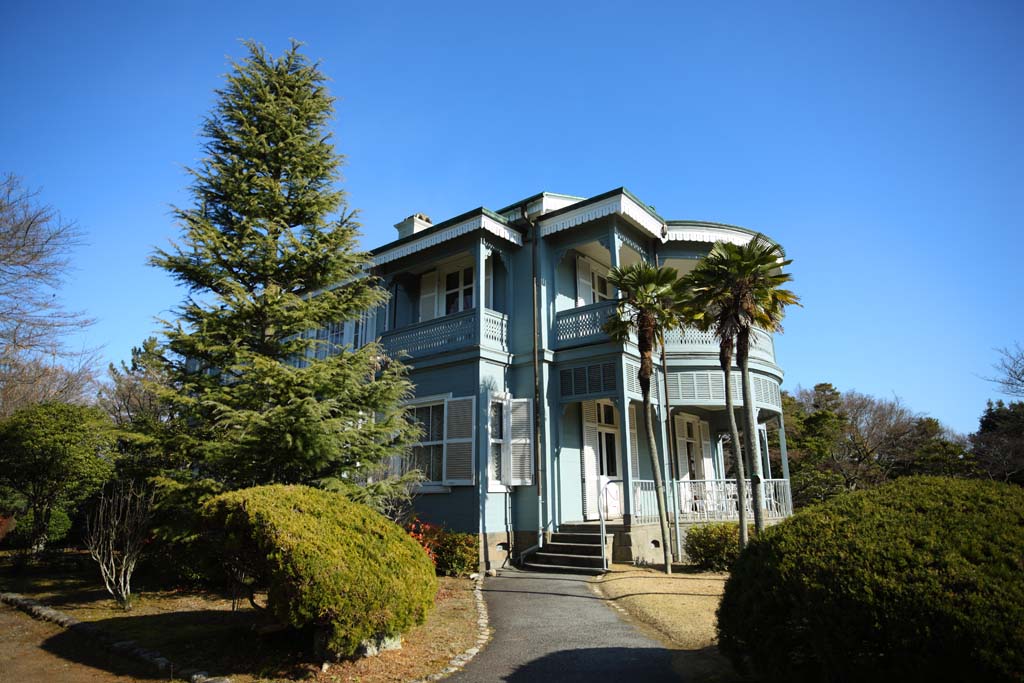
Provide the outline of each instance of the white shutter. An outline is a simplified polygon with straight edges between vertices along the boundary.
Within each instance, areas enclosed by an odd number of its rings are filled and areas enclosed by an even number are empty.
[[[676,474],[679,480],[684,481],[690,479],[687,453],[686,446],[686,421],[682,413],[674,415],[675,439],[675,452]]]
[[[599,518],[598,506],[599,490],[598,446],[599,436],[597,421],[597,405],[595,401],[583,401],[581,405],[583,421],[583,447],[581,451],[582,484],[584,519],[591,520]]]
[[[430,320],[436,317],[437,301],[437,271],[431,271],[421,276],[420,285],[419,322]]]
[[[506,403],[506,438],[502,462],[502,483],[508,486],[519,486],[532,485],[534,476],[534,461],[532,443],[533,432],[532,399],[512,399]]]
[[[631,403],[629,406],[629,425],[630,451],[630,459],[631,475],[633,479],[640,479],[639,451],[638,444],[638,429],[637,412],[636,405]]]
[[[475,431],[475,397],[445,399],[444,482],[450,485],[472,485],[474,481],[473,443]]]
[[[701,453],[704,465],[704,479],[721,478],[715,470],[715,463],[711,446],[710,428],[709,423],[705,421],[700,421]]]
[[[591,277],[591,266],[589,260],[581,256],[577,258],[577,306],[584,306],[593,302],[593,293]]]

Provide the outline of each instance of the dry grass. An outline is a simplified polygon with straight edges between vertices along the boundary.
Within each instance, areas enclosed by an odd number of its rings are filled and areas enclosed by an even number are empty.
[[[103,589],[97,571],[79,557],[66,556],[51,564],[15,573],[7,563],[0,561],[0,590],[18,592],[147,647],[184,666],[198,667],[217,675],[230,675],[236,683],[285,680],[350,681],[400,681],[421,677],[444,668],[451,657],[476,644],[476,612],[470,580],[442,578],[434,607],[425,624],[405,634],[403,649],[333,666],[326,672],[304,660],[309,637],[293,631],[260,637],[253,630],[266,623],[265,616],[245,603],[233,611],[231,599],[210,592],[140,590],[129,613],[121,610]],[[64,632],[42,641],[41,648],[75,660],[78,649],[66,642],[80,636]]]
[[[685,571],[671,575],[649,568],[636,568],[626,565],[613,565],[611,572],[595,579],[598,589],[608,600],[622,608],[635,619],[652,628],[677,650],[673,663],[677,672],[687,680],[730,682],[740,680],[727,660],[718,653],[716,645],[716,610],[721,599],[728,574],[720,573]]]

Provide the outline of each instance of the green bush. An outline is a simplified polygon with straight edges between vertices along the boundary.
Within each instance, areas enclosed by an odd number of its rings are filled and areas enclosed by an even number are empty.
[[[28,548],[32,542],[32,530],[34,523],[34,515],[31,509],[22,514],[15,517],[13,527],[4,539],[4,543],[13,548],[22,549]],[[47,530],[47,537],[46,542],[48,547],[59,547],[61,542],[65,540],[72,525],[70,517],[64,510],[57,508],[52,510]]]
[[[739,525],[735,523],[713,523],[691,527],[687,532],[684,545],[685,553],[692,563],[705,570],[722,571],[728,570],[736,560],[739,555]]]
[[[352,656],[364,640],[399,634],[423,622],[434,601],[437,585],[432,564],[423,549],[401,528],[362,504],[354,503],[335,493],[299,486],[270,485],[223,494],[204,505],[204,514],[231,572],[240,580],[248,580],[254,589],[267,589],[269,611],[279,620],[298,628],[310,627],[322,635],[328,656]]]
[[[739,669],[769,681],[1024,681],[1024,488],[994,482],[911,476],[871,490],[847,494],[803,511],[769,530],[742,553],[734,566],[718,613],[719,645]]]
[[[441,530],[434,548],[436,559],[436,570],[439,575],[450,576],[466,576],[478,570],[479,566],[479,546],[477,534],[454,532],[445,530]]]

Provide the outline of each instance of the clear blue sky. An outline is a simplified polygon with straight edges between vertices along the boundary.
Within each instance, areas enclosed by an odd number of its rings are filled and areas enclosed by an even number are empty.
[[[348,159],[345,184],[351,204],[361,209],[367,248],[394,238],[393,223],[419,210],[439,220],[480,205],[496,208],[542,190],[590,196],[624,184],[665,217],[727,222],[765,231],[786,246],[804,308],[792,311],[777,346],[788,389],[821,381],[882,396],[893,396],[963,432],[973,431],[986,400],[999,396],[987,381],[998,347],[1024,340],[1024,288],[1020,266],[1024,207],[1024,2],[677,3],[373,3],[67,2],[8,0],[0,4],[0,37],[6,54],[0,100],[0,171],[14,171],[87,234],[88,245],[78,250],[66,291],[67,304],[100,319],[77,343],[102,345],[109,360],[122,360],[182,298],[167,276],[144,264],[152,249],[179,235],[168,206],[187,203],[185,167],[200,157],[199,126],[231,59],[243,55],[238,38],[255,38],[276,53],[297,37],[330,77],[337,100],[336,143]]]

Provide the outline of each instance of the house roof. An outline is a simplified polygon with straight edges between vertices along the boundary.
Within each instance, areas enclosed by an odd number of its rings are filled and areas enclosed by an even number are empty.
[[[529,213],[533,205],[537,205],[536,210],[542,211],[547,199],[553,200],[550,204],[562,206],[536,217],[535,221],[542,237],[614,214],[620,216],[634,226],[662,242],[672,241],[713,242],[724,241],[745,245],[757,232],[738,226],[702,221],[666,220],[623,186],[589,198],[582,198],[571,195],[542,192],[518,201],[495,212],[483,207],[476,208],[421,231],[396,240],[371,250],[374,264],[379,265],[402,258],[445,241],[479,230],[486,231],[517,246],[522,246],[524,235],[516,216],[509,215],[516,209],[525,207]]]

